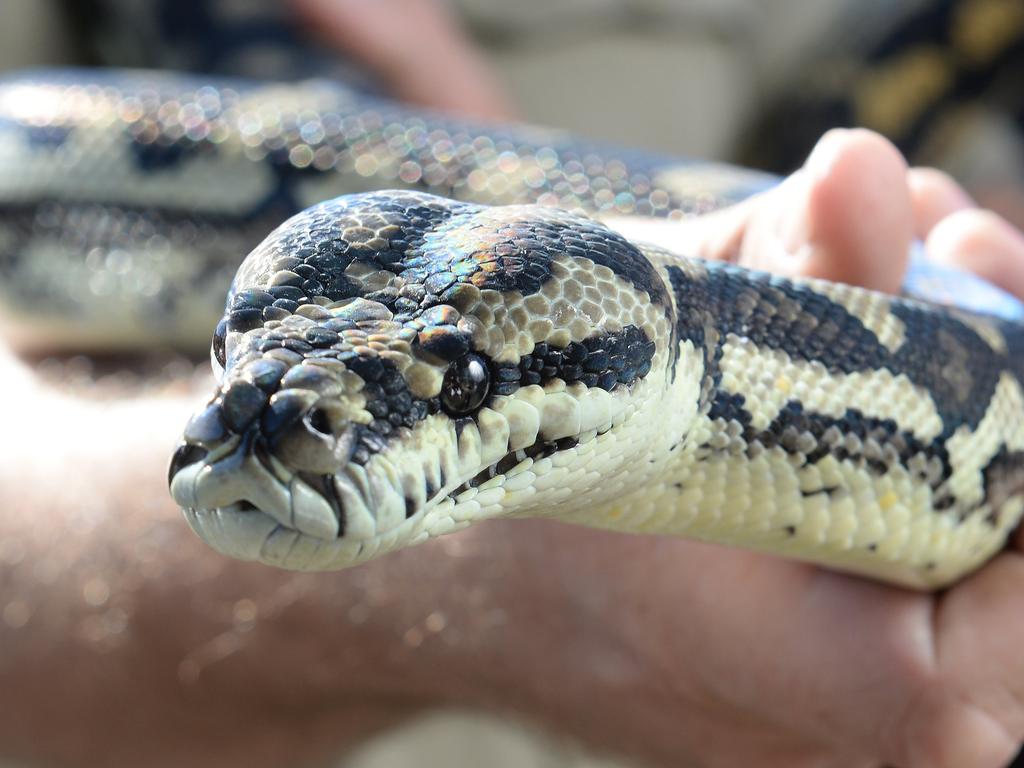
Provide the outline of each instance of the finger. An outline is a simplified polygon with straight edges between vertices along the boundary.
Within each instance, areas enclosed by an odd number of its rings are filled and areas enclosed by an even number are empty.
[[[1024,656],[1019,652],[1024,640],[1024,558],[1016,553],[1006,553],[944,596],[935,617],[936,658],[943,694],[930,716],[924,707],[918,710],[922,717],[919,725],[933,735],[923,743],[930,746],[929,762],[921,761],[922,765],[958,766],[962,765],[1005,766],[1015,753],[1024,734]]]
[[[314,32],[373,71],[396,97],[404,101],[494,120],[515,119],[515,111],[478,51],[470,44],[443,3],[423,0],[382,0],[370,3],[363,0],[291,0],[292,7]]]
[[[802,169],[766,198],[766,203],[752,218],[744,236],[740,263],[771,271],[824,278],[891,292],[898,290],[904,274],[913,225],[906,162],[892,144],[878,134],[863,130],[832,130],[821,138]]]
[[[773,189],[730,208],[679,223],[614,219],[607,222],[633,238],[657,243],[676,251],[782,274],[813,276],[893,292],[898,290],[905,270],[913,223],[906,164],[899,152],[884,138],[867,130],[834,130],[822,137],[803,168]]]
[[[931,259],[944,264],[972,272],[1019,297],[1024,298],[1024,235],[996,214],[982,209],[965,209],[946,216],[933,227],[926,241],[926,249]]]
[[[935,226],[944,218],[958,211],[977,207],[975,203],[962,187],[948,174],[938,169],[922,167],[909,169],[907,177],[913,212],[915,237],[924,240]]]
[[[737,262],[742,242],[751,217],[764,202],[766,197],[775,194],[774,190],[745,200],[727,208],[681,221],[640,216],[600,216],[602,222],[633,241],[656,245],[678,254],[699,257],[707,260]]]

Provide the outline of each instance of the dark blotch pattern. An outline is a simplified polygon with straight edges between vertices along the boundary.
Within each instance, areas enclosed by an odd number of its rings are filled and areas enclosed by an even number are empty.
[[[129,144],[134,160],[140,170],[151,172],[174,168],[188,159],[198,156],[204,156],[216,151],[212,145],[198,143],[185,138],[173,139],[166,135],[142,138],[135,137]]]
[[[591,337],[562,348],[553,347],[545,343],[537,344],[531,353],[520,358],[518,364],[494,364],[491,390],[495,394],[510,394],[521,386],[544,383],[557,378],[569,383],[581,382],[587,386],[611,390],[618,384],[631,384],[648,374],[655,351],[655,345],[640,328],[629,324],[619,331]]]
[[[50,124],[46,125],[25,125],[24,130],[30,146],[35,149],[44,148],[52,150],[56,150],[66,142],[72,131],[70,126],[58,124]]]
[[[356,358],[350,361],[349,368],[362,377],[365,383],[362,393],[366,399],[366,408],[374,417],[370,425],[358,425],[358,441],[353,453],[353,459],[356,463],[365,464],[373,454],[385,450],[387,437],[402,427],[410,428],[430,414],[438,412],[440,405],[438,398],[424,400],[413,397],[403,376],[391,362],[377,358]]]
[[[486,208],[455,217],[427,238],[421,253],[408,263],[412,271],[403,275],[424,283],[428,291],[439,294],[459,281],[471,282],[479,287],[503,291],[517,291],[525,295],[536,293],[551,275],[552,262],[557,257],[585,258],[608,268],[618,276],[649,296],[653,304],[668,307],[668,294],[663,282],[650,262],[638,249],[619,234],[592,220],[562,212],[545,211],[543,215],[529,216],[517,215],[496,225]],[[484,235],[475,239],[471,231],[478,226]],[[483,212],[478,224],[474,215]]]
[[[967,518],[977,506],[966,506],[953,495],[946,484],[953,471],[943,437],[925,443],[899,427],[894,420],[868,417],[856,409],[848,409],[841,419],[805,411],[801,403],[789,402],[765,430],[754,430],[742,396],[719,392],[713,400],[709,414],[711,419],[738,423],[749,453],[777,447],[792,455],[802,457],[802,465],[815,464],[829,454],[839,461],[848,461],[873,474],[884,475],[895,463],[907,469],[918,456],[918,464],[926,468],[917,476],[933,490],[933,504],[937,511],[956,507],[959,519]],[[1000,498],[989,485],[1000,485],[1006,494],[1024,491],[1024,485],[1008,492],[1005,488],[1007,480],[1019,483],[1017,471],[1024,473],[1024,454],[1008,453],[1004,450],[992,460],[985,470],[986,497],[994,500]],[[805,494],[836,493],[839,488],[821,488]],[[938,471],[928,469],[937,465]]]
[[[720,263],[707,263],[708,276],[695,279],[676,266],[668,269],[678,308],[676,332],[679,338],[693,341],[699,348],[705,345],[709,328],[718,334],[717,342],[705,351],[707,373],[717,385],[720,374],[717,368],[726,334],[747,338],[762,348],[781,350],[794,360],[818,361],[834,374],[887,369],[895,375],[902,373],[931,394],[945,426],[943,437],[947,437],[962,423],[974,429],[983,416],[1002,370],[1012,370],[1011,362],[988,346],[970,327],[952,317],[893,298],[891,311],[906,324],[906,342],[894,353],[889,351],[864,324],[844,307],[809,288],[769,274],[749,272]]]
[[[1004,444],[983,471],[983,482],[986,493],[992,507],[988,521],[993,525],[999,525],[998,515],[1000,506],[1013,497],[1024,494],[1024,452],[1009,450]]]
[[[1024,373],[1024,340],[1004,323],[1009,352],[1001,354],[984,342],[972,328],[952,317],[913,302],[892,299],[891,312],[904,323],[906,340],[894,353],[881,344],[876,335],[846,308],[806,287],[766,274],[745,272],[725,264],[707,263],[707,276],[694,278],[675,266],[667,269],[679,308],[675,334],[705,350],[704,411],[713,419],[739,424],[749,450],[778,447],[812,465],[828,454],[881,476],[896,462],[907,468],[914,458],[926,468],[920,478],[931,486],[936,510],[954,509],[961,520],[977,508],[954,497],[946,482],[953,472],[945,442],[961,424],[975,430],[984,416],[1002,372]],[[794,360],[817,361],[834,374],[887,369],[895,375],[903,374],[931,395],[944,426],[941,435],[926,444],[898,427],[894,420],[873,419],[852,408],[839,419],[805,411],[800,403],[790,401],[766,430],[753,430],[743,396],[719,391],[722,346],[729,334],[748,339],[762,348],[780,350]],[[985,483],[1003,488],[1012,476],[1022,458],[1003,452],[986,469]],[[835,493],[842,489],[822,488],[810,493]]]
[[[239,256],[263,237],[278,222],[268,218],[252,221],[206,211],[153,209],[130,202],[113,207],[92,201],[65,200],[63,195],[47,196],[43,202],[0,201],[0,226],[10,238],[0,245],[0,281],[9,289],[3,299],[36,313],[45,307],[46,313],[64,317],[79,325],[96,321],[98,308],[103,317],[118,309],[110,301],[83,291],[76,281],[56,280],[50,270],[60,271],[64,262],[80,269],[84,253],[108,254],[146,252],[156,239],[168,243],[172,252],[187,252],[190,268],[183,269],[177,259],[172,271],[160,275],[165,283],[154,296],[147,296],[140,311],[125,312],[125,322],[139,325],[160,335],[182,324],[181,295],[190,295],[189,307],[208,306],[205,316],[212,327],[223,307],[225,293],[238,266]],[[31,242],[47,242],[57,249],[52,263],[34,279],[26,279],[24,259],[32,253]],[[116,259],[104,259],[97,273],[116,275]],[[146,275],[145,261],[134,261],[132,274]],[[70,285],[77,285],[74,293],[67,291]]]
[[[417,341],[419,348],[431,355],[445,361],[453,361],[467,354],[471,348],[471,335],[449,325],[441,325],[426,329],[418,334]]]
[[[222,410],[225,424],[235,433],[243,433],[255,419],[260,415],[267,403],[268,397],[266,392],[253,384],[243,380],[235,380],[223,391]]]
[[[401,322],[441,304],[458,304],[461,284],[532,295],[551,277],[552,261],[560,256],[590,259],[608,268],[669,311],[668,292],[661,278],[642,252],[619,235],[586,217],[540,208],[534,216],[520,211],[506,220],[493,214],[493,209],[415,193],[390,192],[344,197],[315,206],[271,236],[270,252],[278,255],[267,263],[259,282],[275,300],[268,305],[291,312],[321,295],[332,302],[358,295],[387,307]],[[280,319],[280,312],[267,309],[266,296],[249,291],[239,292],[230,303],[230,316],[237,314],[239,329],[254,321],[258,309],[265,319]],[[345,272],[355,263],[401,276],[403,285],[366,292]]]
[[[406,270],[417,249],[422,245],[426,234],[454,215],[480,207],[413,193],[376,193],[337,199],[310,208],[301,217],[272,235],[273,250],[281,256],[274,261],[265,279],[272,284],[267,289],[277,300],[274,305],[291,311],[319,296],[335,301],[360,295],[360,284],[344,273],[354,262],[400,274]],[[369,300],[379,302],[393,311],[410,311],[439,303],[438,292],[431,292],[422,284],[403,291],[381,291],[363,296]],[[282,304],[280,299],[294,304]]]
[[[327,435],[331,434],[329,413],[315,403],[312,407],[307,399],[308,391],[322,385],[329,375],[313,366],[288,365],[276,358],[265,356],[245,366],[253,381],[238,379],[229,384],[206,410],[202,412],[189,423],[195,439],[209,439],[211,430],[221,428],[220,436],[224,438],[223,427],[235,434],[247,434],[254,425],[258,427],[258,442],[272,449],[290,429],[297,428],[304,419],[309,428]],[[402,428],[409,428],[440,409],[439,398],[417,399],[411,393],[405,380],[393,363],[379,358],[354,356],[348,353],[348,367],[366,381],[362,393],[366,400],[366,408],[374,418],[368,425],[350,425],[357,432],[352,457],[355,462],[363,464],[374,454],[384,449],[389,435]]]

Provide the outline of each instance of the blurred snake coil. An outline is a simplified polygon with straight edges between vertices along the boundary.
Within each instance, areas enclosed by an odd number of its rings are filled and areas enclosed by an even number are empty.
[[[916,588],[940,588],[966,575],[1002,549],[1024,511],[1024,330],[1019,319],[977,311],[995,290],[967,277],[919,266],[901,298],[816,280],[791,280],[691,258],[629,240],[600,222],[605,215],[682,218],[715,210],[772,186],[775,177],[720,164],[694,162],[591,143],[548,128],[476,123],[401,106],[327,81],[273,84],[141,71],[39,70],[0,79],[0,317],[17,344],[89,349],[196,348],[211,344],[217,389],[187,425],[170,467],[170,491],[198,536],[228,555],[294,569],[338,569],[490,518],[538,516],[626,532],[685,536],[761,550]]]

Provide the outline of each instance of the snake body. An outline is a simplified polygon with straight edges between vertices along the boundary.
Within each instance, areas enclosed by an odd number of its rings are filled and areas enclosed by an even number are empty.
[[[711,210],[746,197],[774,183],[771,176],[715,163],[698,163],[582,141],[560,131],[530,126],[499,126],[457,120],[360,94],[329,80],[277,83],[125,70],[38,70],[0,77],[0,318],[22,346],[133,347],[163,343],[193,349],[206,347],[239,260],[286,218],[312,204],[344,193],[406,187],[485,204],[532,202],[597,213],[679,216]]]
[[[940,587],[970,572],[1000,549],[1024,510],[1024,330],[1014,320],[817,281],[789,281],[634,243],[592,218],[605,213],[681,216],[718,208],[766,186],[766,177],[734,169],[610,149],[537,128],[473,125],[361,97],[329,82],[274,87],[139,73],[116,75],[35,73],[0,83],[0,258],[6,314],[29,329],[73,327],[76,339],[116,331],[124,344],[146,339],[184,340],[210,320],[209,296],[243,250],[256,246],[238,270],[212,341],[219,385],[189,423],[171,465],[170,490],[198,535],[229,555],[305,570],[343,567],[492,517],[537,515],[623,531],[690,536],[774,552],[914,587]],[[259,243],[271,224],[312,202]]]

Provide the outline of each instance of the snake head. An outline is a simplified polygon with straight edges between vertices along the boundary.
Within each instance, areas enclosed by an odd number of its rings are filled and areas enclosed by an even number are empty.
[[[538,206],[481,207],[408,191],[347,196],[320,204],[286,221],[240,267],[211,346],[220,381],[213,398],[190,420],[170,469],[170,489],[196,533],[224,553],[292,568],[333,569],[494,516],[538,514],[553,507],[591,506],[609,488],[624,490],[643,481],[643,473],[629,468],[647,450],[673,360],[671,300],[656,269],[634,245],[590,219]],[[605,491],[573,486],[596,472],[606,475]]]

